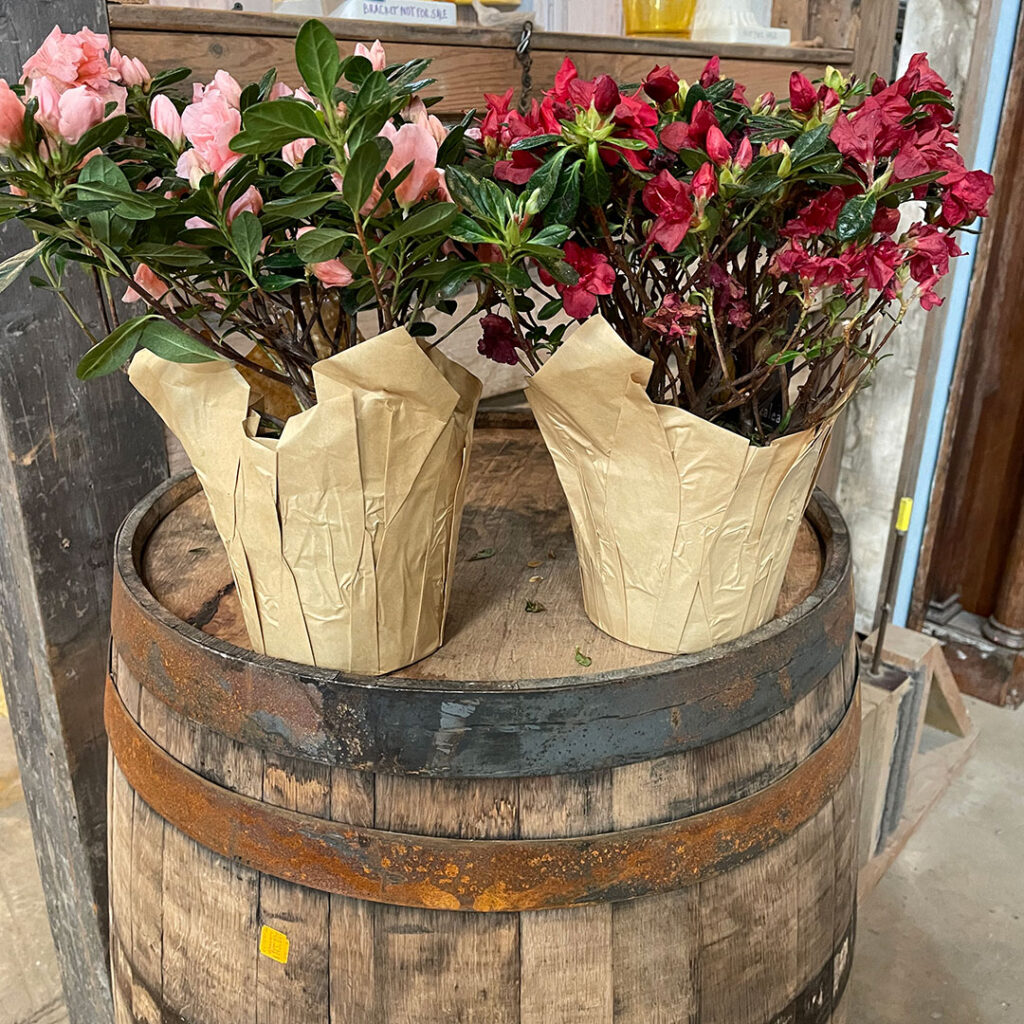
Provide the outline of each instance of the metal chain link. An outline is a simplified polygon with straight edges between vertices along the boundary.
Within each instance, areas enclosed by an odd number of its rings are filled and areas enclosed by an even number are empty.
[[[521,92],[518,106],[521,113],[525,114],[529,106],[532,83],[531,69],[532,65],[532,59],[531,46],[533,30],[533,22],[529,20],[524,22],[520,38],[515,50],[516,59],[522,68],[521,85]]]

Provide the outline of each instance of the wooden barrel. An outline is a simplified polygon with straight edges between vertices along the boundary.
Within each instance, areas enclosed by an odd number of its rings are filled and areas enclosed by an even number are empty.
[[[821,495],[810,506],[775,620],[739,640],[706,652],[671,658],[625,646],[599,633],[583,613],[568,514],[549,458],[533,429],[489,429],[477,435],[446,647],[399,675],[369,679],[277,661],[248,651],[227,564],[194,477],[178,478],[151,495],[129,516],[118,539],[107,721],[112,750],[109,820],[112,961],[117,1022],[208,1024],[805,1024],[844,1020],[842,1001],[851,961],[855,913],[856,755],[859,730],[849,549],[842,517]]]

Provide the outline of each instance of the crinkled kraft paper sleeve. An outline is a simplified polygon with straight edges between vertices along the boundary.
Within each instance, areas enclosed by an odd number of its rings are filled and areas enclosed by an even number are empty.
[[[403,329],[397,328],[314,365],[318,404],[288,420],[279,439],[256,437],[257,415],[249,413],[250,388],[229,362],[176,364],[141,350],[132,361],[129,378],[182,443],[206,493],[217,529],[225,543],[253,649],[275,657],[362,674],[383,674],[433,653],[442,642],[480,382],[436,350],[426,350]]]
[[[530,380],[526,393],[556,467],[569,506],[581,570],[585,608],[592,621],[610,635],[634,646],[671,653],[693,652],[738,637],[772,618],[794,542],[825,450],[831,423],[777,440],[766,447],[752,447],[746,439],[679,408],[653,403],[645,390],[654,363],[631,350],[599,315],[580,326]]]

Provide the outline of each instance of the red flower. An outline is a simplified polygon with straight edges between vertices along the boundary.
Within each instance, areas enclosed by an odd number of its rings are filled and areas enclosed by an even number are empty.
[[[616,137],[638,139],[644,142],[652,149],[658,148],[658,139],[652,129],[657,125],[659,117],[657,110],[639,98],[639,92],[631,96],[622,96],[612,112],[612,116],[617,128]],[[639,151],[627,151],[627,156],[637,156]]]
[[[721,130],[716,124],[708,129],[705,139],[705,147],[708,154],[715,163],[721,166],[728,162],[732,154],[730,145]]]
[[[657,217],[648,234],[648,246],[658,242],[667,253],[675,251],[687,234],[693,212],[692,192],[689,184],[677,180],[667,170],[663,170],[645,185],[642,195],[644,206]]]
[[[605,73],[595,78],[593,85],[593,104],[598,113],[605,114],[611,113],[619,103],[620,95],[619,89],[613,78]]]
[[[749,107],[749,103],[746,97],[746,86],[740,83],[736,83],[731,97],[733,101]]]
[[[888,290],[888,297],[894,297],[890,287],[894,280],[897,271],[904,261],[903,251],[890,239],[883,239],[879,243],[866,245],[862,253],[864,278],[869,288],[879,291]]]
[[[679,78],[672,69],[667,66],[656,66],[643,81],[643,91],[656,103],[661,104],[673,98],[678,94]]]
[[[809,79],[800,73],[795,71],[791,74],[789,87],[791,108],[795,111],[801,113],[806,113],[812,110],[818,99],[817,92]]]
[[[553,98],[561,102],[566,102],[569,98],[569,88],[571,84],[578,76],[578,72],[574,62],[566,56],[555,77],[554,84],[551,94]]]
[[[846,197],[841,187],[835,185],[825,193],[816,197],[800,210],[798,215],[783,226],[780,231],[783,236],[795,239],[810,238],[834,229]]]
[[[694,149],[704,147],[708,132],[713,127],[718,128],[718,121],[711,104],[701,99],[694,106],[688,123],[681,121],[672,122],[663,129],[661,135],[661,144],[672,152],[678,152],[684,148]]]
[[[898,208],[879,206],[871,223],[871,231],[875,233],[886,234],[891,234],[898,228],[900,220],[900,212]]]
[[[704,163],[694,175],[691,185],[694,199],[705,202],[718,193],[718,181],[714,167],[711,163]]]
[[[534,152],[526,150],[517,150],[512,152],[509,159],[497,161],[494,167],[494,178],[516,184],[524,184],[529,181],[535,171],[541,164],[541,160]]]
[[[933,277],[940,278],[949,272],[950,259],[963,254],[952,236],[934,225],[918,222],[911,227],[902,243],[909,256],[910,275],[915,281],[923,282]]]
[[[753,152],[751,143],[749,137],[744,136],[739,145],[736,153],[733,159],[733,165],[739,169],[744,170],[750,166],[753,158]]]
[[[990,174],[980,170],[968,171],[962,170],[949,173],[941,179],[938,184],[951,186],[943,197],[941,221],[945,226],[956,227],[972,222],[977,216],[988,216],[987,204],[994,191],[994,180]]]
[[[478,343],[478,351],[487,358],[502,364],[516,365],[518,361],[517,352],[518,343],[512,322],[505,317],[494,314],[487,314],[479,321],[484,332]]]
[[[720,58],[716,55],[708,60],[699,78],[699,83],[702,88],[706,89],[720,80]]]
[[[567,315],[582,320],[591,315],[597,304],[597,296],[611,294],[615,281],[615,272],[607,258],[597,250],[569,241],[564,246],[566,262],[577,272],[578,280],[573,286],[556,282],[541,268],[540,275],[543,282],[549,285],[553,283],[563,300],[563,307]]]
[[[964,169],[963,161],[956,150],[957,138],[953,133],[943,126],[936,126],[916,134],[908,131],[904,140],[894,158],[894,176],[899,180],[905,180],[937,170],[958,171]]]

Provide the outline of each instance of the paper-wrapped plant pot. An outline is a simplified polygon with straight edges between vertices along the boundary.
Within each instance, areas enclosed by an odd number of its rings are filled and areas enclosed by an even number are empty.
[[[229,362],[170,363],[142,350],[130,367],[130,379],[181,442],[198,475],[228,555],[253,649],[278,658],[361,674],[384,674],[431,654],[442,643],[480,381],[436,350],[426,350],[403,329],[397,328],[320,362],[313,369],[318,400],[314,407],[288,419],[279,439],[256,437],[258,415],[249,413],[250,388]]]
[[[799,526],[813,487],[832,425],[828,423],[755,448],[744,438],[681,409],[652,402],[645,390],[654,363],[632,350],[599,315],[580,326],[530,379],[525,392],[554,462],[568,502],[581,571],[584,603],[588,616],[602,630],[627,644],[668,653],[689,653],[736,638],[772,618]]]

